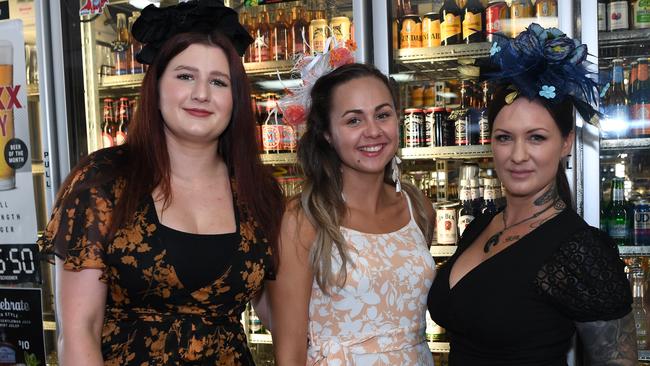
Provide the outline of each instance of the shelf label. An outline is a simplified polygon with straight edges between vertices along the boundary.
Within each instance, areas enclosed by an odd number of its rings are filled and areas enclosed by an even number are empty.
[[[46,365],[44,343],[42,308],[40,289],[9,288],[0,288],[0,350],[3,364],[24,365]]]

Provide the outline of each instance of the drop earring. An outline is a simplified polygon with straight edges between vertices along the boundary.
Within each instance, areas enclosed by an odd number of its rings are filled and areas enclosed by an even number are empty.
[[[391,177],[392,179],[395,184],[396,190],[397,193],[401,192],[400,172],[399,165],[400,163],[401,165],[401,159],[396,155],[392,158],[391,163],[392,174]]]

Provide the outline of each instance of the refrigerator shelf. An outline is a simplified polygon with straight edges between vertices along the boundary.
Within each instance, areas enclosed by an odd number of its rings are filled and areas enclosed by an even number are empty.
[[[489,51],[491,47],[491,43],[487,42],[456,45],[447,46],[400,49],[394,52],[394,58],[396,63],[406,69],[416,72],[430,72],[435,71],[437,78],[442,78],[454,76],[458,77],[456,73],[449,75],[451,70],[455,70],[461,65],[473,65],[475,59],[480,58],[489,57]]]
[[[601,150],[609,150],[632,149],[646,149],[650,148],[650,138],[631,138],[627,139],[601,139]]]
[[[270,165],[290,165],[297,164],[297,155],[294,153],[280,153],[278,154],[260,154],[261,159],[263,164]]]
[[[400,149],[400,155],[404,160],[445,159],[467,159],[490,158],[492,157],[491,145],[471,145],[469,146],[452,146],[430,147],[404,148]]]
[[[249,76],[261,76],[266,75],[275,77],[277,73],[284,74],[290,73],[292,69],[294,64],[292,60],[284,60],[280,61],[274,61],[254,62],[244,63],[244,65],[246,72]]]
[[[101,91],[105,91],[117,89],[139,88],[144,78],[144,74],[142,73],[140,74],[112,75],[103,76],[100,81],[98,89]]]
[[[650,246],[618,246],[619,252],[621,256],[621,257],[640,256],[650,256]],[[650,350],[648,354],[650,357]]]
[[[451,257],[455,252],[458,246],[454,245],[437,245],[436,243],[432,243],[434,244],[430,247],[430,252],[433,257]]]
[[[599,32],[598,35],[599,42],[599,46],[604,46],[606,45],[628,43],[630,44],[642,42],[643,43],[647,42],[650,37],[650,28],[648,29],[643,29],[627,30],[608,32]]]

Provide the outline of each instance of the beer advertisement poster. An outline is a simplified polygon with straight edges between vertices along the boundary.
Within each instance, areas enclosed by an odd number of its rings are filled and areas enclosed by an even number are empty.
[[[0,288],[0,365],[46,366],[43,332],[43,325],[41,295],[41,289],[9,288]]]
[[[37,228],[35,207],[30,149],[26,75],[25,54],[25,47],[23,35],[23,24],[21,20],[2,20],[0,24],[0,244],[24,244],[35,243],[37,235]]]

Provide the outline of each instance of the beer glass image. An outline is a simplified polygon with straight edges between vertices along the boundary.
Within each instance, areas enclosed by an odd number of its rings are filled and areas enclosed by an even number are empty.
[[[7,190],[15,188],[15,170],[7,163],[4,153],[6,145],[14,136],[13,106],[10,102],[10,94],[5,92],[0,92],[0,191]],[[0,88],[5,87],[13,87],[13,47],[11,43],[4,40],[0,40]]]

